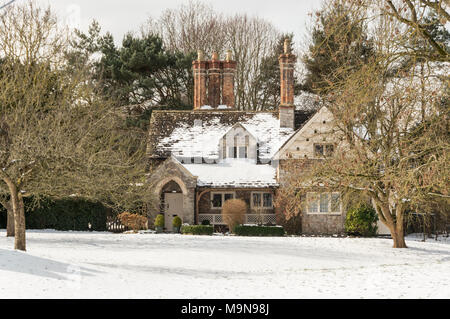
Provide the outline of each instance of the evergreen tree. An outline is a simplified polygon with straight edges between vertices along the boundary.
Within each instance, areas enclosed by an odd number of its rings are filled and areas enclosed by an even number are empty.
[[[374,49],[366,33],[366,27],[362,18],[352,16],[348,13],[345,5],[338,1],[331,1],[329,6],[316,13],[317,17],[317,22],[312,31],[312,42],[309,47],[309,51],[303,58],[307,73],[302,85],[303,90],[321,95],[329,93],[331,85],[330,81],[338,83],[349,73],[342,71],[342,65],[349,66],[347,71],[351,72],[351,66],[357,66],[366,63],[370,57],[374,55]],[[337,21],[336,17],[341,17]]]
[[[192,63],[195,57],[195,53],[187,54],[179,52],[170,52],[164,48],[162,39],[158,36],[152,34],[137,36],[130,33],[125,36],[120,47],[115,44],[113,36],[109,33],[102,35],[100,26],[94,21],[86,34],[76,30],[77,39],[71,42],[71,49],[67,54],[69,63],[75,68],[84,65],[94,79],[97,86],[96,90],[103,95],[111,99],[116,105],[128,111],[129,116],[127,120],[130,125],[146,128],[153,109],[191,109],[193,104],[193,86]]]

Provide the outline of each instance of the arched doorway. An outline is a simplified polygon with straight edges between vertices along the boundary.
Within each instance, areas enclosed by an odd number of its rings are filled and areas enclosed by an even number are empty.
[[[179,216],[183,221],[184,209],[184,198],[187,192],[185,186],[183,182],[177,178],[172,178],[161,182],[159,194],[161,206],[160,208],[165,218],[165,229],[170,232],[173,231],[173,227],[172,223],[174,217]]]

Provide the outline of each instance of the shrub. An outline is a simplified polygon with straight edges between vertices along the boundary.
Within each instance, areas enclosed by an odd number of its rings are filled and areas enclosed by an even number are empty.
[[[291,215],[287,216],[286,214],[282,213],[277,213],[276,217],[277,221],[277,225],[281,225],[285,230],[288,235],[300,235],[302,232],[302,218],[300,214]]]
[[[376,236],[378,228],[376,224],[378,220],[378,217],[375,210],[370,206],[366,204],[361,204],[353,208],[348,211],[346,216],[345,227],[347,234],[368,237]]]
[[[199,225],[184,225],[183,227],[182,225],[181,232],[182,234],[199,235],[212,235],[214,231],[214,230],[213,226]]]
[[[165,224],[164,215],[160,214],[155,218],[154,226],[157,227],[164,227]]]
[[[225,202],[222,209],[222,215],[224,223],[228,226],[230,230],[233,230],[236,225],[243,224],[245,219],[245,215],[247,212],[247,205],[244,200],[238,199],[230,199]]]
[[[129,213],[130,212],[124,212],[120,214],[119,213],[118,218],[123,225],[134,231],[144,230],[148,229],[148,219],[142,215]]]
[[[206,226],[210,225],[210,221],[208,220],[203,220],[201,224]]]
[[[176,228],[181,227],[182,223],[182,219],[178,216],[174,217],[172,224],[174,228],[175,226]]]
[[[285,235],[285,231],[283,227],[279,226],[254,226],[238,225],[233,228],[233,233],[239,236],[263,236],[280,237]]]

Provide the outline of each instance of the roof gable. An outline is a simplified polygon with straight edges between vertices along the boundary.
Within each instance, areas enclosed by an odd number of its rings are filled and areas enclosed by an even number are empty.
[[[221,139],[228,135],[231,132],[237,128],[241,128],[254,138],[256,140],[258,140],[256,136],[248,129],[242,124],[240,122],[235,124],[221,137],[220,137]]]
[[[334,117],[330,110],[327,107],[323,106],[308,119],[301,128],[297,130],[295,134],[294,134],[288,139],[285,142],[274,155],[272,159],[279,159],[283,153],[291,147],[293,143],[305,133],[313,123],[315,123],[319,117],[325,116],[329,118],[329,121],[333,121]]]

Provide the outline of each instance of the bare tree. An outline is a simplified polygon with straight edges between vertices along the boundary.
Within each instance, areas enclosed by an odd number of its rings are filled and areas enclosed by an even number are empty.
[[[90,78],[85,70],[68,71],[63,52],[68,38],[58,27],[58,21],[49,9],[43,10],[31,1],[26,4],[10,7],[0,20],[0,55],[2,59],[0,66],[0,203],[14,214],[15,249],[26,250],[24,198],[47,196],[58,198],[70,196],[78,196],[101,201],[106,204],[123,206],[132,205],[145,197],[145,134],[137,129],[131,130],[125,126],[122,114],[118,114],[108,102],[95,95]]]
[[[227,39],[224,30],[225,24],[223,16],[213,10],[212,6],[196,1],[190,0],[187,5],[182,5],[177,9],[168,9],[164,11],[158,19],[150,18],[147,23],[143,28],[143,33],[155,33],[161,36],[164,40],[165,45],[168,50],[175,52],[181,51],[185,53],[197,52],[199,49],[203,50],[208,54],[212,54],[212,52],[225,52]]]

